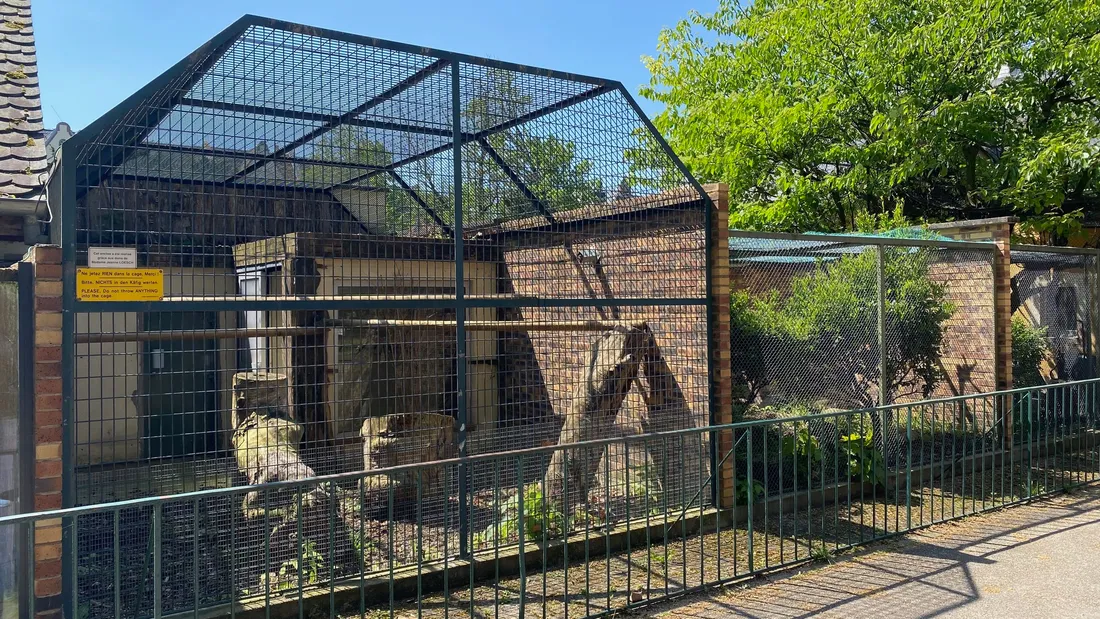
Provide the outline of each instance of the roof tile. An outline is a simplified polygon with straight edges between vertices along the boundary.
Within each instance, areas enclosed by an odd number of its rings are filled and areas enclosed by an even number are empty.
[[[41,191],[46,168],[45,144],[33,26],[31,22],[31,0],[0,0],[0,193],[24,197],[32,196]]]

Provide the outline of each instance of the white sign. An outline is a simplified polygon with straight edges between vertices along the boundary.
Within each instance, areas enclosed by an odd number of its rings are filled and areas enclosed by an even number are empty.
[[[94,268],[137,268],[137,253],[135,248],[91,247],[88,254],[88,266]]]

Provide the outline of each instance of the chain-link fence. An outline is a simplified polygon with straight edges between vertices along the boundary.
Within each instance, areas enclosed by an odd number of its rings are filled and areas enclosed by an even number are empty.
[[[838,409],[860,409],[938,397],[995,391],[996,349],[994,338],[994,247],[989,244],[958,242],[915,230],[907,238],[851,235],[800,235],[731,233],[731,346],[737,414],[746,419],[781,418]],[[875,417],[868,427],[887,445],[894,423]]]
[[[1096,343],[1098,320],[1096,304],[1097,279],[1100,275],[1100,263],[1097,250],[1021,245],[1012,245],[1011,250],[1011,285],[1014,338],[1014,382],[1016,386],[1027,386],[1047,382],[1086,379],[1097,375]]]

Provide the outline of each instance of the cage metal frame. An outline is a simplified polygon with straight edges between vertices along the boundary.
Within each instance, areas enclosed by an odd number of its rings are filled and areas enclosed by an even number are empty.
[[[528,66],[313,27],[251,15],[245,15],[70,139],[59,154],[58,165],[48,184],[60,201],[59,224],[63,271],[62,304],[62,356],[63,478],[62,498],[64,506],[76,506],[76,370],[77,315],[122,312],[234,312],[259,309],[267,311],[369,309],[454,309],[456,317],[458,456],[466,456],[468,414],[466,332],[467,311],[476,308],[535,308],[666,307],[699,308],[705,311],[708,424],[714,425],[717,402],[714,344],[716,313],[723,309],[710,307],[712,284],[712,227],[714,203],[698,181],[691,175],[621,82]],[[417,73],[421,77],[446,69],[451,72],[450,131],[430,131],[448,142],[428,153],[450,151],[453,162],[454,220],[449,227],[394,169],[416,157],[382,167],[366,165],[363,173],[343,182],[354,182],[367,175],[388,174],[454,242],[455,283],[464,282],[463,147],[476,142],[495,161],[550,225],[555,223],[555,215],[540,205],[540,200],[494,151],[485,137],[604,94],[617,93],[632,111],[654,145],[682,177],[692,198],[683,201],[697,204],[703,209],[705,253],[703,280],[708,294],[696,297],[610,298],[586,297],[525,297],[472,300],[465,298],[464,286],[456,284],[454,298],[385,300],[236,298],[146,301],[81,302],[75,294],[78,238],[77,215],[83,188],[95,186],[110,174],[81,165],[91,151],[121,167],[129,151],[140,145],[170,111],[180,105],[200,103],[186,100],[187,91],[251,28],[259,27],[435,58],[429,66]],[[588,88],[581,93],[480,132],[463,131],[460,70],[463,64],[585,84]],[[289,118],[302,118],[302,111],[268,109],[207,101],[200,104],[247,113],[283,113]],[[264,157],[268,162],[283,158],[309,138],[301,136]],[[339,117],[316,117],[331,130],[352,117],[362,104]],[[232,174],[224,183],[234,182],[263,165],[259,160]],[[469,502],[468,474],[459,472],[459,495]],[[103,134],[122,127],[110,146],[95,143]],[[71,553],[76,544],[75,533],[65,529],[65,553]],[[459,509],[459,529],[468,530],[467,509]],[[711,440],[709,459],[712,472],[716,464],[716,441]],[[135,110],[147,111],[144,118],[127,118]],[[405,81],[382,94],[397,95]],[[460,555],[469,554],[464,533]],[[176,82],[186,75],[193,78],[182,86]],[[71,567],[65,563],[66,581]]]

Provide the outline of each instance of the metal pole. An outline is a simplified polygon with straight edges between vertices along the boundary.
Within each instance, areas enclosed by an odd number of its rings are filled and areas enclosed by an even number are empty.
[[[877,328],[880,376],[879,405],[883,407],[888,406],[888,399],[886,385],[887,380],[886,375],[886,340],[885,336],[886,326],[884,248],[881,244],[876,246],[877,296]]]
[[[451,64],[452,144],[454,199],[455,282],[456,344],[457,366],[457,392],[456,396],[458,429],[458,454],[461,459],[467,456],[467,431],[468,417],[466,393],[467,389],[466,313],[464,293],[463,203],[462,152],[463,146],[460,71],[460,63],[454,60]],[[469,557],[469,516],[467,507],[469,503],[469,465],[464,463],[459,465],[459,504],[460,556]]]
[[[886,407],[889,403],[889,398],[887,392],[887,354],[886,331],[886,291],[884,257],[884,248],[883,244],[876,244],[877,295],[877,330],[880,374],[879,385],[878,403],[880,407]],[[889,443],[886,434],[888,432],[887,413],[884,409],[877,412],[874,418],[878,419],[879,430],[875,439],[878,444],[885,463],[887,456],[886,448]]]
[[[17,427],[18,437],[18,513],[28,513],[34,511],[35,439],[34,408],[35,404],[34,383],[35,378],[34,343],[35,324],[33,264],[26,262],[19,262],[17,274],[18,314],[17,320],[18,336],[18,371],[19,414]],[[22,619],[31,619],[34,615],[33,579],[29,574],[34,562],[34,549],[27,536],[20,536],[18,554],[20,561],[18,572],[20,597],[19,606]],[[33,523],[28,523],[28,528],[33,529]]]

